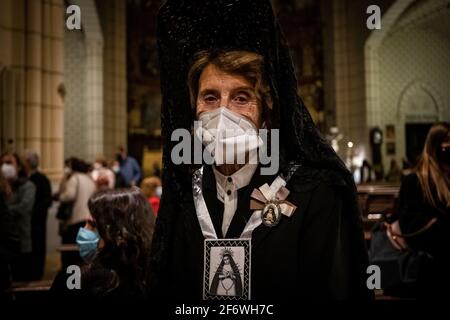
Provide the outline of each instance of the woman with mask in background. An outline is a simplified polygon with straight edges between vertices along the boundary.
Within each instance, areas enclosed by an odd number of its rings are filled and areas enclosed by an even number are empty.
[[[152,208],[153,212],[156,218],[158,212],[160,203],[160,199],[162,194],[161,180],[156,176],[151,176],[153,177],[148,177],[143,180],[141,184],[141,188],[144,194],[147,198]]]
[[[418,277],[418,297],[449,297],[448,290],[450,283],[450,253],[449,249],[450,239],[450,123],[437,123],[429,131],[421,157],[414,173],[404,177],[400,191],[399,208],[399,221],[402,234],[411,234],[418,233],[417,236],[405,238],[408,244],[413,250],[427,253],[430,257],[420,271]]]
[[[114,187],[115,189],[126,188],[127,186],[125,179],[121,171],[120,167],[120,163],[118,160],[114,160],[111,164],[111,169],[113,172],[115,176],[115,183]]]
[[[86,263],[81,267],[81,290],[68,290],[66,283],[66,272],[61,272],[54,281],[51,291],[53,298],[65,298],[72,296],[83,298],[92,298],[101,300],[120,299],[143,299],[147,297],[148,255],[150,248],[153,230],[154,219],[147,200],[138,188],[99,191],[89,201],[88,206],[93,219],[88,221],[85,227],[80,228],[77,238],[77,242],[80,248],[80,254]]]
[[[89,165],[80,159],[75,158],[71,158],[66,161],[66,166],[64,170],[66,175],[61,185],[59,193],[57,197],[61,203],[71,203],[69,210],[71,211],[63,222],[61,220],[60,232],[63,244],[75,244],[76,238],[79,228],[84,226],[86,221],[90,219],[90,214],[87,204],[89,199],[97,189],[95,183],[88,173],[89,169]],[[62,265],[63,269],[70,265],[81,263],[78,252],[69,252],[62,252]]]
[[[14,281],[29,281],[32,277],[32,263],[31,265],[32,253],[31,226],[32,212],[35,199],[35,195],[36,189],[34,185],[28,178],[26,167],[20,157],[16,154],[7,153],[2,156],[2,164],[1,168],[3,176],[7,179],[11,187],[12,192],[6,203],[14,222],[14,226],[20,241],[20,253],[14,260],[12,267],[12,275]]]

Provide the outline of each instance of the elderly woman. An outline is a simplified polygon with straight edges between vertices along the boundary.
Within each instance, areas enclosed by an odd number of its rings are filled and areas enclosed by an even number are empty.
[[[159,40],[163,102],[163,131],[167,139],[164,144],[165,163],[163,181],[164,193],[158,217],[153,245],[152,284],[155,291],[165,297],[223,300],[251,299],[276,301],[300,298],[335,299],[365,299],[371,296],[366,286],[367,252],[365,248],[352,177],[330,146],[322,139],[297,93],[297,86],[288,49],[274,17],[269,1],[211,1],[180,2],[168,0],[159,13]],[[202,166],[180,164],[172,159],[175,144],[171,133],[180,128],[194,128],[193,134],[204,145]],[[223,251],[231,251],[238,270],[234,275],[242,280],[242,290],[226,290],[227,295],[220,295],[221,290],[209,290]],[[275,173],[265,170],[272,165],[263,159],[264,149],[270,150],[272,161],[280,164]],[[262,129],[269,130],[269,139],[265,141],[257,133]],[[194,157],[199,153],[194,144]]]

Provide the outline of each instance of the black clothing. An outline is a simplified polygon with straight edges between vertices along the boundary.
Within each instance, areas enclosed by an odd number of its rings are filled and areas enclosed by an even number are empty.
[[[48,210],[52,203],[52,197],[50,181],[48,179],[45,175],[37,171],[30,176],[30,181],[33,182],[36,187],[36,192],[35,201],[32,214],[31,227],[32,249],[33,280],[39,280],[43,277],[45,263],[46,251],[46,232],[47,216]]]
[[[122,188],[126,188],[130,186],[126,183],[124,176],[119,172],[116,172],[115,175],[115,184],[114,188],[117,189]]]
[[[14,258],[11,265],[13,280],[16,281],[29,281],[32,279],[33,267],[31,263],[32,240],[31,237],[31,222],[33,206],[35,201],[35,185],[25,177],[20,177],[11,182],[12,193],[10,197],[7,201],[8,210],[9,210],[14,220],[14,229],[18,236],[20,241],[20,253],[16,256]]]
[[[18,235],[15,229],[14,219],[5,202],[5,195],[0,191],[0,301],[7,296],[4,296],[4,291],[11,285],[11,263],[15,257],[20,253],[20,243]]]
[[[88,301],[131,300],[145,300],[148,296],[148,291],[145,285],[141,281],[138,285],[133,277],[133,272],[125,270],[120,276],[113,269],[105,267],[98,258],[94,262],[86,264],[81,264],[80,268],[81,272],[81,276],[80,289],[69,289],[67,285],[67,279],[75,273],[67,273],[65,269],[58,273],[53,282],[50,291],[50,297],[55,300],[64,300],[71,301],[74,299],[80,299]]]
[[[418,293],[422,298],[445,297],[449,297],[448,289],[450,286],[450,276],[448,272],[450,269],[450,253],[449,249],[450,239],[450,211],[443,204],[438,207],[434,207],[426,201],[417,174],[413,173],[403,178],[402,184],[399,197],[399,222],[402,233],[413,233],[424,227],[433,217],[437,217],[437,222],[429,229],[420,235],[406,239],[409,246],[414,250],[424,251],[433,257],[432,262],[424,266],[423,270],[420,270],[418,282]]]
[[[328,183],[326,175],[333,173],[316,170],[315,177],[316,182],[307,187],[302,186],[302,167],[286,186],[291,192],[287,200],[299,207],[290,219],[283,216],[279,224],[273,228],[261,225],[254,230],[252,238],[252,289],[252,298],[257,300],[266,299],[283,300],[301,297],[308,298],[343,299],[350,298],[363,299],[368,297],[365,279],[366,266],[364,241],[359,229],[359,221],[345,205],[345,182],[337,176],[333,183]],[[203,258],[203,237],[194,208],[183,214],[176,233],[176,241],[171,250],[170,276],[165,283],[165,294],[180,299],[202,299]],[[249,185],[238,190],[238,207],[225,237],[230,238],[239,237],[252,213],[249,209],[249,195],[253,189],[274,180],[276,176],[261,176],[258,169]],[[216,233],[220,238],[223,210],[223,205],[217,198],[214,175],[210,167],[204,167],[203,193]]]

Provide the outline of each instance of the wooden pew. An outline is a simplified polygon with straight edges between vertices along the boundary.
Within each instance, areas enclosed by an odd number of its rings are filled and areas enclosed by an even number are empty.
[[[58,251],[62,253],[63,252],[75,252],[79,251],[79,246],[76,244],[63,244],[57,248],[57,252]]]
[[[13,300],[39,301],[44,301],[48,300],[48,293],[51,287],[53,280],[39,280],[41,281],[19,282],[13,282],[11,287],[8,291],[11,296],[12,301]]]
[[[397,214],[397,206],[399,191],[399,185],[373,184],[365,184],[357,187],[359,205],[361,210],[363,223],[364,226],[365,238],[369,242],[371,238],[371,231],[374,225],[379,221],[383,219],[383,215],[388,214]]]

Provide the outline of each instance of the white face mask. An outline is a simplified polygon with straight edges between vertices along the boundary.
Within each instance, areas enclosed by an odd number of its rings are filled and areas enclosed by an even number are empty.
[[[155,192],[156,196],[160,198],[161,198],[162,192],[162,186],[157,186]]]
[[[111,168],[114,173],[118,173],[120,171],[120,167],[117,165],[113,165],[115,166],[111,166],[113,167]]]
[[[13,179],[17,177],[17,171],[14,165],[7,163],[3,163],[1,168],[3,176],[6,178],[4,179],[9,179],[9,180]]]
[[[246,155],[248,155],[249,163],[256,164],[258,148],[264,144],[258,134],[257,129],[253,123],[243,116],[230,110],[225,107],[221,107],[217,109],[200,114],[199,119],[202,123],[200,128],[197,129],[195,133],[209,152],[214,157],[215,165],[230,164],[242,164],[246,163]]]

